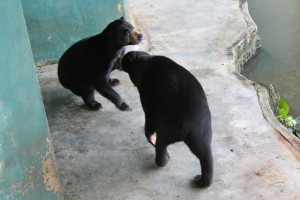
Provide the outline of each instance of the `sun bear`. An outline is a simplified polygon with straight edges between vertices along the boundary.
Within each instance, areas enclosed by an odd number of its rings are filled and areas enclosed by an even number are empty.
[[[138,90],[141,102],[145,115],[145,134],[147,139],[155,148],[156,154],[155,161],[158,166],[165,166],[170,158],[167,149],[170,144],[181,141],[185,142],[193,154],[197,156],[200,162],[202,174],[194,177],[195,183],[198,187],[207,187],[212,183],[213,177],[213,158],[211,148],[212,131],[211,126],[211,117],[210,112],[205,94],[200,84],[197,80],[190,72],[167,57],[161,56],[152,56],[147,53],[139,51],[133,51],[126,54],[123,58],[120,68],[129,74],[131,80]]]
[[[143,35],[135,31],[133,26],[122,17],[121,18],[110,23],[101,33],[81,40],[72,45],[61,57],[58,64],[58,77],[60,82],[63,86],[82,98],[85,104],[92,110],[98,110],[102,108],[101,104],[95,100],[94,91],[96,90],[103,96],[110,100],[117,107],[121,110],[126,111],[130,110],[130,107],[122,100],[120,96],[112,87],[119,84],[120,80],[110,78],[111,71],[118,67],[118,59],[124,52],[123,47],[127,45],[134,45],[139,43],[142,39]]]

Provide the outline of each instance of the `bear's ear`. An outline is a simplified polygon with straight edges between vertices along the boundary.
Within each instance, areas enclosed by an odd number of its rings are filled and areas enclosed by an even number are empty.
[[[124,20],[124,17],[123,16],[119,19]]]

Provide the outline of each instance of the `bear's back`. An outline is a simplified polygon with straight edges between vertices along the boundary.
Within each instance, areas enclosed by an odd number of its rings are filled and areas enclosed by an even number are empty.
[[[90,61],[96,62],[95,61],[95,57],[101,57],[102,54],[106,52],[101,52],[102,43],[102,40],[100,35],[93,35],[95,36],[88,37],[81,40],[75,43],[68,48],[61,57],[59,61],[61,63],[65,63],[75,65],[83,65]]]
[[[193,120],[202,118],[204,112],[210,115],[210,114],[205,94],[200,84],[196,78],[188,71],[184,68],[173,61],[165,57],[161,56],[153,56],[151,60],[148,69],[146,74],[145,72],[145,81],[149,88],[151,86],[152,98],[153,104],[155,105],[157,112],[159,112],[167,118],[172,121],[178,121],[182,122],[188,120]]]

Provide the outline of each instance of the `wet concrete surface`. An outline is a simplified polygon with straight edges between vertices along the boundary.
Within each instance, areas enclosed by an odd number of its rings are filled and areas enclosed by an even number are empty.
[[[219,0],[207,1],[191,0],[176,2],[170,0],[160,1],[131,0],[129,3],[130,13],[135,23],[147,37],[140,49],[153,54],[167,56],[191,71],[201,83],[206,93],[212,116],[213,136],[212,146],[214,159],[214,183],[209,188],[203,189],[196,188],[192,181],[194,176],[200,173],[199,162],[183,142],[169,146],[170,162],[163,168],[156,167],[154,161],[154,149],[146,140],[144,133],[144,117],[137,90],[130,81],[126,73],[118,71],[113,72],[112,77],[120,78],[121,84],[115,88],[121,96],[132,108],[132,112],[121,112],[110,102],[97,93],[96,98],[104,108],[97,112],[89,111],[80,98],[60,86],[57,78],[55,65],[38,68],[38,73],[56,157],[56,163],[66,199],[136,200],[197,199],[300,199],[300,169],[299,158],[293,149],[263,116],[257,93],[252,83],[229,71],[234,63],[231,51],[232,46],[240,35],[248,29],[238,0]]]

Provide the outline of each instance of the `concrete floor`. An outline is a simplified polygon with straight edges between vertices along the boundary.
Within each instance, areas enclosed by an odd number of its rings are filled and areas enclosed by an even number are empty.
[[[121,80],[121,84],[115,88],[132,108],[132,112],[121,112],[110,102],[99,95],[95,96],[103,106],[102,110],[97,112],[89,111],[79,98],[59,85],[56,73],[56,65],[37,68],[56,157],[56,163],[66,199],[103,200],[148,200],[182,199],[186,200],[199,199],[280,199],[296,200],[300,199],[300,164],[294,149],[264,117],[257,93],[252,83],[229,71],[236,61],[231,51],[234,44],[249,26],[237,0],[197,0],[173,1],[169,0],[161,1],[129,0],[130,13],[135,23],[147,37],[141,48],[151,53],[168,56],[191,71],[202,84],[206,93],[211,111],[213,128],[214,182],[212,186],[206,189],[199,189],[194,186],[192,180],[195,175],[200,173],[199,162],[182,142],[169,146],[171,159],[165,168],[156,167],[154,161],[154,149],[145,139],[143,130],[144,118],[137,91],[130,81],[126,73],[117,71],[111,75]]]

